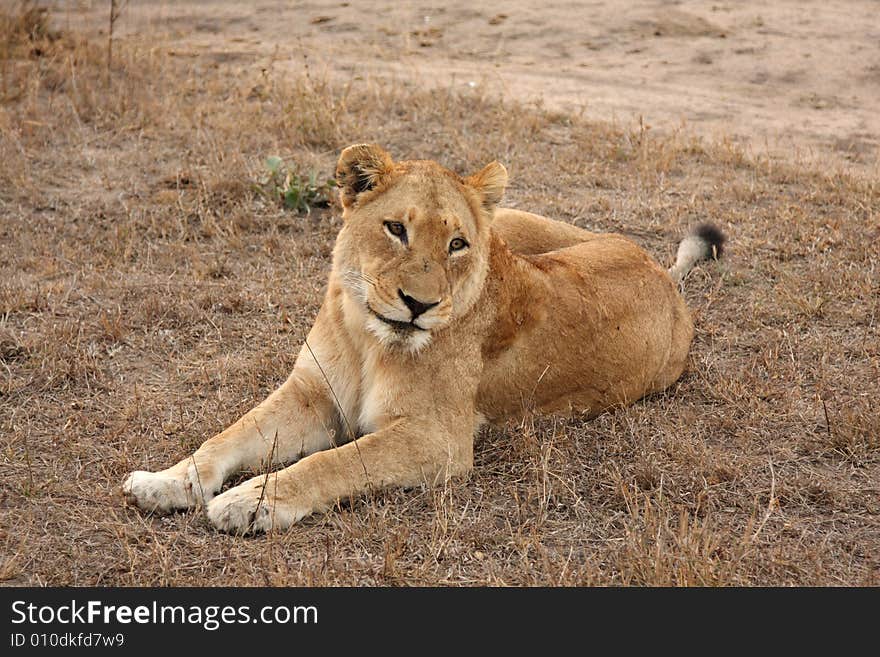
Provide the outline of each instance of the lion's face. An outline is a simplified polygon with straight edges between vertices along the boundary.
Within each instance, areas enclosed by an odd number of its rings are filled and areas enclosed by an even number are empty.
[[[384,346],[417,352],[429,343],[432,335],[468,311],[481,290],[488,267],[489,224],[495,204],[500,198],[506,179],[506,170],[496,162],[466,180],[432,162],[393,162],[386,152],[375,146],[352,146],[343,152],[337,169],[345,221],[334,252],[334,270],[340,275],[345,291],[366,327]]]

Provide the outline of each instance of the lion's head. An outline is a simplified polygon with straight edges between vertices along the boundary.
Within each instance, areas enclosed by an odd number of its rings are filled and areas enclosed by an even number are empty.
[[[359,313],[366,327],[384,346],[418,351],[430,342],[432,333],[443,329],[470,309],[483,286],[488,269],[489,227],[495,207],[500,200],[507,182],[507,172],[501,164],[493,162],[471,177],[463,178],[432,161],[395,161],[379,146],[360,144],[343,150],[336,169],[344,220],[334,251],[334,267],[355,312]]]

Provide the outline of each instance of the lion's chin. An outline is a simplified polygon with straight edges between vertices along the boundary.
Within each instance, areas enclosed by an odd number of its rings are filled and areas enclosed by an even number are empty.
[[[377,338],[382,347],[405,350],[415,354],[425,348],[430,343],[432,335],[430,331],[414,325],[402,322],[388,322],[372,314],[367,317],[365,326],[368,331]]]

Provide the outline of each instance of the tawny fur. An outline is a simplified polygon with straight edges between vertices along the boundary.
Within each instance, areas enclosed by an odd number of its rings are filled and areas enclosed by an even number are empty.
[[[264,402],[168,471],[132,473],[122,487],[128,500],[145,510],[164,512],[206,504],[208,518],[218,529],[234,532],[282,529],[337,502],[381,487],[433,485],[472,469],[474,435],[482,421],[500,422],[532,412],[579,412],[590,416],[670,386],[682,373],[693,332],[690,315],[671,277],[639,247],[618,235],[598,234],[517,210],[496,209],[508,180],[505,168],[496,162],[464,179],[432,162],[395,162],[378,146],[356,145],[343,151],[337,168],[344,223],[337,239],[326,297],[288,380]],[[264,468],[270,465],[293,464],[268,476],[258,476],[218,495],[225,480],[238,470]],[[414,319],[403,295],[432,306]],[[407,239],[393,236],[389,222],[403,225]],[[455,238],[466,241],[467,247],[452,251]],[[684,274],[684,265],[673,271],[677,280]],[[696,260],[689,250],[687,267]]]

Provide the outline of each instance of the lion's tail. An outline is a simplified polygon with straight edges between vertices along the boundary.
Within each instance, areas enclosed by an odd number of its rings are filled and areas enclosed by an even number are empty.
[[[679,245],[675,264],[668,272],[675,282],[681,282],[697,262],[704,259],[717,259],[721,257],[726,237],[718,227],[709,223],[704,223],[697,226],[683,239]]]

